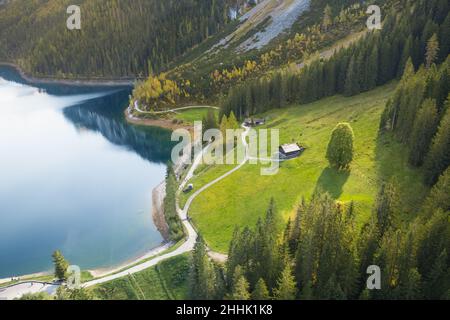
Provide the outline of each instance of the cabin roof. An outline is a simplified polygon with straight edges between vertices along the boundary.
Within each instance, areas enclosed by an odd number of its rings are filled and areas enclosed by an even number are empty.
[[[301,147],[296,143],[292,143],[294,144],[284,144],[280,146],[281,149],[283,153],[289,154],[290,153],[299,152],[301,151]]]
[[[258,118],[247,118],[246,117],[245,122],[264,122],[265,120],[266,119]]]

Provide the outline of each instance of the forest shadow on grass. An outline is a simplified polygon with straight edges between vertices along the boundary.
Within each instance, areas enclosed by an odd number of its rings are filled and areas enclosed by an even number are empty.
[[[427,186],[423,183],[423,169],[411,166],[408,160],[409,151],[408,148],[397,141],[392,133],[379,133],[375,151],[375,155],[378,185],[385,183],[392,182],[396,185],[401,205],[405,212],[404,217],[408,221],[414,218],[416,214],[410,214],[417,211],[420,207],[429,190]]]
[[[337,199],[341,196],[343,192],[343,188],[348,179],[350,175],[350,171],[340,171],[331,167],[327,167],[327,168],[323,170],[316,184],[314,195],[322,193],[328,193],[332,198]]]

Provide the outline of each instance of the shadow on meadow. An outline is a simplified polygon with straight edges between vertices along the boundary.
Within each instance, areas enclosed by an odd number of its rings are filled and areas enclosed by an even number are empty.
[[[343,192],[343,188],[347,181],[350,175],[350,171],[340,171],[330,167],[326,167],[322,172],[316,184],[314,194],[324,193],[325,192],[335,199],[337,199],[341,196]]]

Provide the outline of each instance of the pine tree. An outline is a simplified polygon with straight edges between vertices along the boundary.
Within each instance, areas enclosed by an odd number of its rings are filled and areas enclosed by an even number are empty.
[[[270,296],[269,291],[266,284],[263,279],[259,279],[252,293],[252,300],[257,300],[261,301],[266,300],[270,300]]]
[[[439,48],[439,44],[437,34],[433,34],[433,36],[428,40],[426,50],[426,55],[425,59],[426,67],[430,69],[431,66],[436,60],[438,56]]]
[[[354,150],[353,149],[353,142],[354,136],[353,131],[349,123],[339,123],[335,128],[332,133],[330,141],[328,145],[326,156],[331,166],[340,169],[348,169],[353,159]]]
[[[67,270],[69,266],[69,264],[62,254],[59,250],[57,250],[52,255],[54,267],[55,269],[54,274],[57,279],[63,281],[67,280],[68,274],[67,275]]]

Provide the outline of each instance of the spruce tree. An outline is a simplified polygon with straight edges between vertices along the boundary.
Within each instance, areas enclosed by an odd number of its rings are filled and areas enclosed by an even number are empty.
[[[216,276],[217,274],[214,266],[206,254],[206,247],[203,238],[199,236],[194,248],[192,266],[190,272],[190,279],[189,283],[190,297],[195,300],[209,300],[217,298],[217,287]]]
[[[269,300],[270,298],[270,296],[269,291],[266,284],[262,278],[260,278],[256,284],[255,288],[252,293],[252,300],[260,300],[258,301]]]
[[[444,211],[450,211],[450,167],[448,167],[444,173],[440,176],[438,182],[434,185],[424,203],[422,211],[423,211],[423,218],[425,221],[430,218],[432,214],[436,209],[440,209]]]
[[[54,267],[54,274],[57,279],[61,281],[63,281],[67,280],[68,274],[67,275],[67,270],[69,266],[69,264],[62,254],[59,250],[56,250],[52,255]]]
[[[379,232],[382,237],[387,230],[395,221],[398,203],[398,197],[396,183],[393,181],[382,185],[379,192],[376,200],[375,211],[377,220],[377,224]]]
[[[212,109],[209,109],[206,116],[204,120],[205,128],[205,130],[212,129],[217,129],[218,127],[217,121],[215,113]]]
[[[242,269],[241,266],[237,266],[234,273],[233,278],[233,280],[232,291],[229,297],[232,300],[250,300],[251,294],[250,296],[249,289],[249,284],[245,277]]]
[[[432,265],[429,273],[427,277],[424,282],[424,292],[426,297],[430,299],[442,299],[447,292],[450,285],[450,268],[449,261],[446,249],[444,248]]]
[[[424,102],[416,117],[410,140],[410,152],[409,159],[411,164],[415,166],[421,166],[427,154],[436,131],[437,123],[437,110],[435,101],[427,98]]]
[[[402,55],[400,60],[400,64],[399,64],[397,77],[400,78],[404,73],[407,62],[410,58],[412,55],[413,44],[413,40],[412,35],[410,35],[407,40],[403,49]]]
[[[446,250],[450,247],[450,225],[448,221],[448,212],[437,209],[432,215],[425,224],[421,226],[420,235],[417,248],[417,263],[418,269],[423,279],[424,295],[426,297],[439,299],[450,286],[449,280],[450,260],[448,259]]]
[[[380,54],[379,59],[380,59],[378,85],[380,85],[384,84],[389,81],[392,77],[392,69],[393,69],[392,65],[391,46],[390,39],[383,39],[385,40],[381,42]]]
[[[439,177],[450,164],[450,109],[447,109],[442,119],[437,133],[434,138],[429,152],[426,158],[424,168],[425,166],[425,180],[428,185],[434,185],[437,181]]]
[[[440,28],[439,37],[440,48],[439,52],[440,56],[440,62],[444,61],[450,53],[450,12],[449,12],[443,23]]]
[[[367,73],[367,77],[366,90],[371,90],[375,88],[377,84],[378,72],[378,54],[379,50],[377,46],[377,44],[375,44],[375,45],[371,52],[368,60]]]
[[[226,131],[228,128],[228,119],[226,115],[224,114],[222,117],[220,124],[220,130],[222,134],[222,137],[224,144],[226,140]]]
[[[297,291],[295,279],[292,273],[292,269],[291,264],[287,263],[278,281],[277,282],[277,286],[274,290],[274,295],[275,299],[280,300],[294,300],[296,296]]]
[[[239,129],[239,127],[240,127],[236,117],[233,111],[231,111],[229,116],[228,118],[227,125],[227,129]]]
[[[346,96],[351,96],[359,93],[360,91],[360,84],[359,79],[360,77],[358,67],[358,63],[354,56],[351,57],[350,63],[348,67],[347,74],[345,82],[345,92],[344,92]]]

